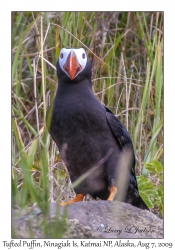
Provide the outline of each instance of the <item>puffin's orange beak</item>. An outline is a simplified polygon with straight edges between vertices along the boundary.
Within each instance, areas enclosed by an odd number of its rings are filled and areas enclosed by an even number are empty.
[[[81,69],[81,65],[80,65],[76,55],[74,51],[75,50],[71,50],[71,52],[70,52],[64,65],[63,66],[64,69],[68,74],[71,80],[73,80],[77,74]]]

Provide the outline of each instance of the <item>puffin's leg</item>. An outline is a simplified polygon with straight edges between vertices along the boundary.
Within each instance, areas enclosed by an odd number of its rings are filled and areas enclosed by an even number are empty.
[[[74,198],[69,201],[65,202],[62,202],[59,204],[63,206],[71,204],[75,202],[82,201],[84,196],[83,194],[77,194],[75,198]]]
[[[108,198],[106,198],[108,199],[106,200],[113,201],[114,198],[117,192],[117,187],[116,186],[112,186],[109,191],[110,191],[110,194]]]

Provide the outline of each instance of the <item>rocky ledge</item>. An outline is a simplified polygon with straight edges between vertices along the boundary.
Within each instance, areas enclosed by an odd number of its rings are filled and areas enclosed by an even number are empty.
[[[21,210],[12,210],[12,238],[49,238],[48,232],[54,230],[54,237],[52,233],[49,237],[60,238],[58,237],[69,238],[121,238],[163,238],[163,220],[147,210],[142,210],[129,204],[116,201],[105,201],[100,200],[96,201],[84,201],[75,203],[65,207],[59,206],[54,203],[50,204],[49,212],[47,216],[47,220],[45,220],[42,212],[37,206],[30,208]],[[43,230],[43,220],[47,229]]]

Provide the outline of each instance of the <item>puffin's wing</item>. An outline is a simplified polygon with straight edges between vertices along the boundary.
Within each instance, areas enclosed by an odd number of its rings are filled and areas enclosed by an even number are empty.
[[[135,160],[134,151],[131,138],[130,137],[126,129],[116,116],[106,107],[105,106],[106,111],[106,115],[108,123],[118,142],[122,150],[123,149],[126,147],[131,152],[132,156],[131,167],[130,171],[129,184],[126,198],[126,202],[127,202],[135,206],[139,207],[143,209],[148,209],[148,208],[142,199],[139,195],[137,182],[135,172]]]
[[[118,142],[121,148],[125,148],[123,147],[127,144],[132,144],[131,138],[130,137],[126,129],[116,116],[105,106],[106,111],[106,115],[108,123]]]

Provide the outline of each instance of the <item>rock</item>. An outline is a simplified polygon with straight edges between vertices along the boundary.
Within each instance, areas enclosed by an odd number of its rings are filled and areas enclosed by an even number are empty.
[[[83,201],[72,204],[66,207],[59,206],[55,203],[51,203],[48,215],[46,220],[43,219],[44,217],[41,211],[38,207],[34,207],[22,210],[12,211],[12,231],[14,238],[91,238],[163,238],[163,220],[147,210],[142,210],[129,204],[116,201],[105,201],[100,200],[96,201]],[[47,223],[47,226],[43,227],[43,223]],[[42,229],[45,228],[45,231]]]

